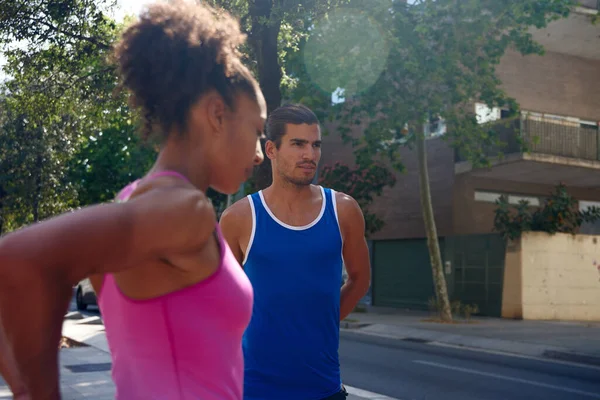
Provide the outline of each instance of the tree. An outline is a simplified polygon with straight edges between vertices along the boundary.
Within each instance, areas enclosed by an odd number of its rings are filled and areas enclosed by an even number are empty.
[[[443,120],[447,127],[446,140],[461,151],[475,167],[488,164],[484,149],[500,143],[493,129],[478,124],[472,108],[473,102],[480,101],[491,107],[507,107],[516,113],[518,105],[502,91],[496,72],[496,67],[508,48],[513,48],[524,54],[543,54],[543,48],[533,40],[529,31],[531,27],[542,28],[551,20],[567,16],[575,2],[571,0],[480,0],[476,1],[454,0],[417,0],[411,3],[389,0],[374,1],[357,0],[352,2],[356,15],[365,14],[375,20],[389,50],[385,67],[372,86],[365,88],[353,82],[335,81],[329,83],[342,88],[354,88],[354,92],[345,93],[346,104],[341,107],[338,118],[345,128],[340,131],[354,146],[359,165],[367,165],[379,157],[387,159],[397,168],[403,168],[397,152],[401,145],[416,148],[419,162],[420,197],[434,280],[436,296],[441,307],[440,317],[447,322],[452,318],[432,207],[427,168],[426,147],[429,129],[433,120]],[[331,19],[322,22],[322,29],[328,35],[311,35],[312,48],[325,49],[349,45],[338,32],[348,32],[342,24],[333,24]],[[333,71],[343,60],[344,52],[338,52],[336,57],[322,49],[312,56],[322,69]],[[359,54],[368,54],[373,44],[357,39],[353,51]],[[369,125],[361,137],[351,135],[352,127],[362,123]]]
[[[69,123],[63,119],[47,120],[45,115],[33,115],[18,97],[9,94],[3,100],[3,118],[0,133],[0,141],[2,145],[0,168],[1,203],[2,207],[2,230],[13,229],[23,224],[34,222],[74,206],[76,194],[72,185],[64,181],[64,165],[71,152],[72,146],[63,134]],[[43,119],[45,124],[39,123]]]
[[[113,97],[116,80],[113,67],[107,60],[110,47],[120,28],[108,15],[114,1],[97,1],[75,2],[68,0],[44,0],[24,1],[18,0],[0,4],[0,44],[7,62],[4,69],[9,78],[3,85],[5,89],[4,104],[6,110],[3,121],[2,138],[8,153],[15,153],[3,163],[3,170],[19,173],[17,180],[3,187],[1,200],[4,220],[3,227],[11,229],[79,206],[78,188],[70,179],[67,168],[76,154],[81,154],[89,142],[112,123],[116,111],[125,106],[124,97]]]
[[[77,149],[70,161],[68,169],[68,181],[73,183],[78,188],[78,199],[81,206],[110,201],[115,198],[118,191],[129,183],[143,176],[152,165],[157,153],[152,143],[143,143],[140,137],[136,132],[128,111],[125,108],[115,115],[111,124],[96,135],[89,138]]]
[[[298,82],[297,78],[289,74],[286,66],[289,56],[293,56],[297,51],[302,40],[308,36],[309,28],[321,17],[331,10],[341,5],[347,4],[352,0],[308,0],[300,2],[296,0],[208,0],[209,4],[226,10],[239,18],[242,28],[248,37],[248,41],[245,53],[247,62],[256,73],[267,103],[268,113],[281,105],[282,101],[282,92],[289,88],[293,88]],[[270,160],[266,159],[257,169],[254,178],[254,184],[257,189],[263,189],[271,184],[272,180]]]
[[[77,100],[93,100],[96,104],[105,101],[112,101],[112,90],[115,84],[114,66],[106,61],[111,45],[119,31],[119,27],[107,14],[116,3],[114,0],[102,0],[79,2],[68,0],[15,0],[0,4],[0,44],[8,61],[6,71],[12,79],[7,85],[11,93],[16,91],[15,84],[21,90],[42,94],[45,102],[55,102],[77,93]]]
[[[138,141],[134,134],[134,117],[126,106],[125,98],[112,96],[117,80],[113,66],[107,62],[110,46],[122,27],[107,16],[116,2],[112,0],[77,2],[69,0],[19,0],[0,4],[0,44],[8,61],[5,70],[10,78],[6,84],[8,100],[16,112],[10,114],[3,139],[10,150],[19,147],[24,156],[2,164],[9,169],[16,168],[26,174],[28,184],[17,185],[24,201],[7,215],[12,227],[37,218],[31,210],[41,208],[31,203],[35,201],[43,210],[42,217],[78,206],[106,200],[128,179],[136,177],[148,160],[151,149],[134,149]],[[212,5],[225,8],[240,18],[242,27],[248,35],[246,63],[257,72],[271,110],[280,105],[282,97],[293,98],[297,87],[307,88],[304,75],[298,73],[298,49],[313,22],[335,6],[347,3],[351,0],[310,0],[301,4],[294,0],[260,0],[253,2],[238,0],[209,0]],[[222,196],[209,192],[218,208],[225,202]],[[260,187],[270,184],[270,165],[266,162],[262,169],[269,174]],[[41,168],[30,168],[24,159],[42,161]],[[0,203],[11,203],[2,186]],[[30,136],[37,132],[36,141],[26,142],[23,132]],[[39,193],[35,195],[32,171],[37,178]],[[328,95],[317,93],[311,99],[327,99]],[[18,208],[24,215],[16,219],[14,213]]]

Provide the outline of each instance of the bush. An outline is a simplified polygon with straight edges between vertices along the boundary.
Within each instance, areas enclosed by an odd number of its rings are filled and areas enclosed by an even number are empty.
[[[584,222],[594,222],[600,219],[600,208],[592,207],[585,211],[578,210],[577,202],[568,192],[565,185],[560,183],[545,201],[542,206],[532,212],[532,208],[527,201],[522,201],[517,205],[510,205],[506,196],[502,196],[496,202],[497,207],[495,211],[494,230],[502,234],[505,239],[514,240],[519,239],[523,232],[531,231],[546,232],[550,234],[561,233],[567,233],[576,234]]]

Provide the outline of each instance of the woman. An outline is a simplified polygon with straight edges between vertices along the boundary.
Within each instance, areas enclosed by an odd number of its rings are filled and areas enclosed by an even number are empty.
[[[228,15],[218,14],[205,6],[182,2],[152,5],[124,33],[114,52],[124,87],[129,90],[131,102],[145,118],[145,135],[157,135],[163,144],[155,164],[147,176],[123,189],[114,203],[89,207],[23,229],[0,239],[0,320],[2,370],[16,395],[24,399],[60,399],[57,355],[62,323],[71,296],[73,284],[89,276],[98,296],[113,360],[113,374],[118,400],[165,399],[242,400],[243,360],[240,340],[251,315],[253,295],[251,286],[220,234],[212,205],[203,193],[210,187],[224,193],[234,193],[263,158],[259,142],[266,116],[265,101],[255,80],[241,62],[236,48],[245,40],[236,22]]]

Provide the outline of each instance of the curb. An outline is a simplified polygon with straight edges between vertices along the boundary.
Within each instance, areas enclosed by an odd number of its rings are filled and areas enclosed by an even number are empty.
[[[557,361],[563,361],[598,367],[600,366],[600,357],[595,355],[576,353],[564,348],[531,344],[527,343],[454,334],[443,334],[433,331],[421,330],[420,334],[396,335],[377,332],[365,331],[360,328],[343,328],[339,330],[342,337],[359,340],[374,340],[386,345],[393,345],[393,343],[410,342],[414,343],[450,345],[455,347],[482,351],[490,351],[512,355],[525,356]],[[414,328],[410,331],[419,331]]]
[[[543,357],[556,360],[572,362],[596,366],[600,366],[600,356],[598,356],[583,354],[570,352],[554,351],[550,350],[544,352]]]
[[[600,367],[600,356],[596,355],[573,352],[566,348],[532,344],[514,341],[444,333],[423,329],[405,328],[403,332],[393,334],[376,331],[376,324],[361,323],[357,321],[340,321],[340,336],[357,340],[371,339],[377,341],[377,338],[387,345],[399,344],[405,342],[448,345],[468,349],[499,352],[509,355],[516,355],[532,357],[549,360],[569,362],[592,366]],[[78,313],[67,314],[63,323],[62,336],[69,340],[84,346],[90,346],[108,353],[108,348],[102,323],[99,317],[85,317]]]

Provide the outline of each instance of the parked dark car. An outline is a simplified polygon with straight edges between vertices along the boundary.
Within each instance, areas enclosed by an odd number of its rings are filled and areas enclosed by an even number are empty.
[[[77,284],[76,288],[76,292],[75,296],[77,309],[83,311],[87,310],[88,305],[97,306],[97,300],[96,295],[89,279],[84,279]]]

